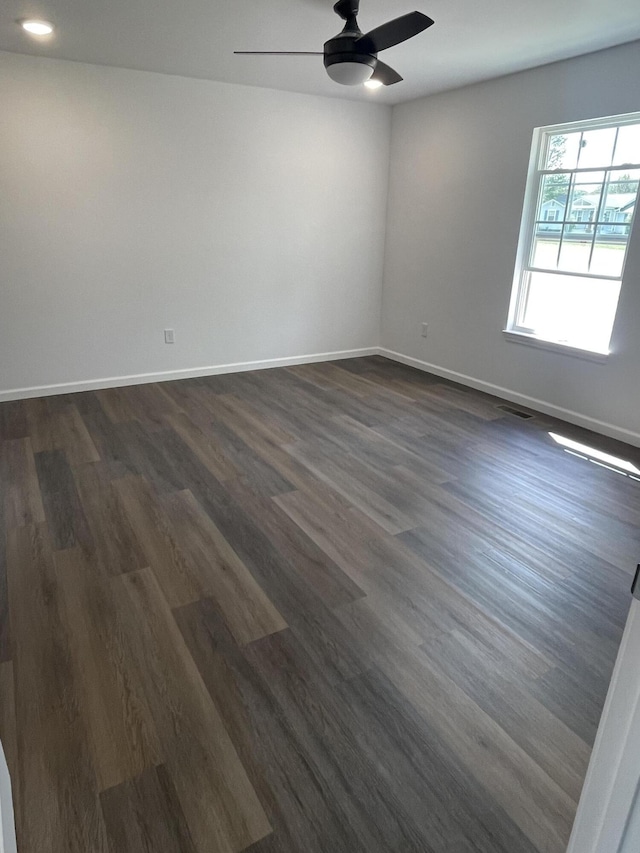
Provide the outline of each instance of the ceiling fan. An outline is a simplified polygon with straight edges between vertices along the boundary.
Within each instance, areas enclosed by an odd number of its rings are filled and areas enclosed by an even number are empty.
[[[323,56],[325,68],[333,81],[345,85],[358,85],[372,80],[387,86],[398,82],[403,79],[397,72],[376,57],[379,52],[409,39],[431,26],[434,22],[431,18],[417,11],[411,12],[386,23],[363,35],[357,23],[360,0],[338,0],[332,8],[346,23],[342,32],[325,42],[323,52],[296,51],[233,51],[239,55],[298,55]]]

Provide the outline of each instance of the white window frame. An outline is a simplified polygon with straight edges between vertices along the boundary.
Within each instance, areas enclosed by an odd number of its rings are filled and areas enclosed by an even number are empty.
[[[570,355],[579,355],[591,360],[604,361],[610,353],[578,347],[562,341],[549,340],[538,335],[523,323],[528,295],[527,272],[549,273],[554,271],[532,267],[529,263],[536,227],[536,218],[541,175],[565,171],[586,172],[609,172],[624,168],[640,168],[640,163],[626,164],[570,170],[544,170],[544,164],[547,148],[547,138],[558,134],[609,128],[640,123],[640,111],[628,114],[611,116],[590,120],[547,126],[534,129],[529,165],[513,283],[506,328],[502,331],[507,339],[532,345],[539,348],[563,352]],[[624,225],[629,227],[629,238],[620,276],[607,276],[598,274],[557,271],[562,275],[623,283],[629,246],[634,232],[635,213],[640,203],[640,192],[632,216]],[[559,218],[556,224],[563,225],[572,223],[565,208],[564,216]],[[593,225],[594,233],[600,221],[600,217],[596,216]],[[570,194],[567,195],[567,208],[570,202]]]

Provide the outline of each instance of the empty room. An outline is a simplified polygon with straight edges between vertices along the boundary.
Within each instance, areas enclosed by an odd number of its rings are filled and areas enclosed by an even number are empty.
[[[0,853],[638,853],[640,842],[640,226],[635,218],[640,188],[640,17],[632,3],[406,0],[185,0],[180,4],[141,0],[0,0]]]

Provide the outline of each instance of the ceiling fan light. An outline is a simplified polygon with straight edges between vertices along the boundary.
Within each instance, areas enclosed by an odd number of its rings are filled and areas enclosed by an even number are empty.
[[[364,85],[368,88],[373,90],[382,87],[383,85],[382,81],[378,79],[370,79],[365,81]]]
[[[362,62],[338,62],[327,66],[327,72],[331,79],[340,84],[345,85],[360,85],[364,83],[372,76],[374,69],[369,65]]]
[[[23,29],[32,35],[39,36],[47,36],[52,34],[54,29],[53,25],[48,21],[32,19],[20,21],[20,23]]]

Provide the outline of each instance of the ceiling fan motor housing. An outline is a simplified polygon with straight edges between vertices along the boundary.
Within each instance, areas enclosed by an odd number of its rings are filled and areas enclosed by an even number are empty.
[[[358,31],[345,31],[324,43],[324,65],[327,70],[334,65],[349,63],[359,64],[369,67],[372,74],[377,65],[377,54],[368,52],[364,46],[357,46],[357,40],[363,35]]]

